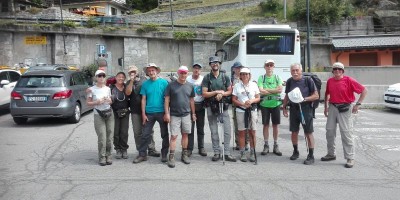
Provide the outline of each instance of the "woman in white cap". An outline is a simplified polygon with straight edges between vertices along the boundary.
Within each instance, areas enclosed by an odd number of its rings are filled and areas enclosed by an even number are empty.
[[[254,162],[255,160],[255,133],[257,118],[257,104],[260,100],[260,92],[257,84],[251,81],[251,72],[249,68],[243,67],[240,71],[240,80],[242,81],[234,85],[232,96],[233,95],[232,102],[237,106],[236,111],[237,121],[239,133],[239,147],[241,155],[240,159],[242,162],[246,162],[247,158],[245,154],[245,141],[246,129],[250,137],[250,148],[251,148],[249,161]]]
[[[105,80],[106,74],[103,70],[97,70],[95,73],[96,81],[96,85],[92,86],[88,91],[87,100],[87,104],[90,106],[94,106],[94,125],[98,138],[98,147],[99,165],[103,166],[112,164],[112,158],[111,154],[113,138],[114,130],[114,118],[112,110],[110,104],[112,104],[111,93],[110,88],[105,85],[106,79]]]

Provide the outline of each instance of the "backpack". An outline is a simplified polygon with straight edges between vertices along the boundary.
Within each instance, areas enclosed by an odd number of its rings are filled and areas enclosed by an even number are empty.
[[[312,101],[312,106],[315,113],[315,109],[319,107],[320,100],[321,94],[320,96],[321,85],[322,87],[322,82],[320,78],[315,74],[307,72],[304,72],[303,75],[305,78],[305,82],[308,86],[309,82],[310,77],[311,78],[315,84],[319,97],[318,99],[313,102]],[[289,78],[286,84],[286,87],[290,88],[290,84],[292,80],[292,78]]]

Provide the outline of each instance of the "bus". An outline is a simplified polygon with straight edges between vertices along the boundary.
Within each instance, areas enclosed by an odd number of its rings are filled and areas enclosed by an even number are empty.
[[[301,50],[299,30],[293,29],[288,25],[246,25],[233,36],[223,43],[223,48],[217,51],[216,55],[222,56],[222,69],[232,74],[231,66],[238,61],[242,63],[242,65],[251,69],[252,77],[252,81],[257,81],[259,76],[265,74],[264,63],[267,59],[271,59],[275,61],[275,65],[274,74],[278,74],[284,82],[291,77],[290,70],[290,65],[294,63],[300,63],[301,59]]]

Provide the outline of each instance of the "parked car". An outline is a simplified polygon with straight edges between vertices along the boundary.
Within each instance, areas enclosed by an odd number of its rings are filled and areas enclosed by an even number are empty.
[[[0,107],[2,108],[4,107],[5,108],[9,105],[10,101],[10,96],[12,91],[15,86],[21,75],[22,74],[18,71],[13,70],[9,69],[1,69],[0,72]]]
[[[28,72],[37,71],[54,70],[70,70],[70,68],[68,66],[60,64],[37,64],[37,65],[29,67],[29,69],[25,71]]]
[[[11,94],[10,112],[16,124],[23,124],[27,122],[28,118],[65,118],[72,123],[80,122],[81,114],[92,109],[93,108],[86,105],[86,89],[91,85],[87,80],[84,73],[76,71],[65,71],[49,70],[47,71],[38,71],[28,72],[22,75]]]
[[[390,85],[388,89],[385,91],[384,96],[384,101],[385,101],[384,105],[387,107],[394,109],[400,109],[400,83],[395,84],[391,85]]]

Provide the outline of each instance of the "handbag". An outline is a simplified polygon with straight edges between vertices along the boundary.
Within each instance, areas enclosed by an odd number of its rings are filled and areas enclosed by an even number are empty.
[[[343,103],[345,104],[332,104],[338,109],[339,113],[346,112],[350,109],[351,104]]]
[[[108,119],[112,114],[112,110],[110,107],[109,109],[103,110],[95,109],[98,113],[103,119]]]
[[[123,108],[125,109],[118,109],[116,112],[119,118],[123,118],[127,116],[129,112],[129,109],[127,108]]]

